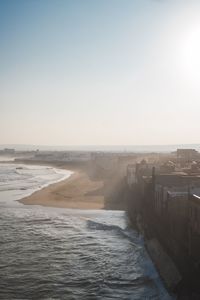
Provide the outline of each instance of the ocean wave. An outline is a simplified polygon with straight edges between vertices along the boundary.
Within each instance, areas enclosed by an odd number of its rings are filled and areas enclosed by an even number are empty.
[[[7,189],[15,182],[17,189],[17,194],[13,190],[0,191],[0,203],[1,207],[0,220],[0,299],[25,300],[39,299],[44,300],[56,299],[71,300],[104,300],[117,299],[124,300],[155,299],[170,299],[162,284],[156,271],[145,250],[141,239],[135,231],[127,227],[126,218],[124,212],[102,211],[80,211],[65,210],[43,207],[15,206],[13,200],[29,192],[35,181],[37,187],[58,180],[67,174],[52,175],[48,176],[48,170],[40,170],[38,175],[36,170],[31,180],[7,182]],[[14,173],[16,166],[8,166],[7,178],[22,175]],[[32,175],[31,166],[27,173]],[[47,173],[46,182],[42,176]],[[28,190],[19,190],[23,188],[28,188]],[[2,170],[0,165],[0,174]]]
[[[71,171],[62,170],[50,167],[42,166],[16,165],[18,164],[0,164],[0,202],[4,201],[18,200],[29,195],[35,191],[52,183],[57,182],[61,180],[66,178],[71,175]]]

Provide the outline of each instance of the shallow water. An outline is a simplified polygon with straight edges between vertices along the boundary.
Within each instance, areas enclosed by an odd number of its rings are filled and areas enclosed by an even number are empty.
[[[49,208],[37,206],[25,206],[9,199],[9,205],[6,204],[6,199],[2,199],[0,191],[0,299],[81,299],[170,299],[155,269],[144,248],[142,239],[135,231],[128,229],[125,212],[120,211],[93,211]]]
[[[67,170],[52,168],[54,167],[43,166],[29,165],[9,163],[7,165],[6,163],[2,164],[0,162],[0,204],[5,203],[6,207],[9,203],[13,206],[14,204],[13,200],[18,200],[31,194],[35,191],[40,189],[43,187],[47,186],[52,183],[68,178],[73,172]],[[17,205],[17,202],[14,203]]]

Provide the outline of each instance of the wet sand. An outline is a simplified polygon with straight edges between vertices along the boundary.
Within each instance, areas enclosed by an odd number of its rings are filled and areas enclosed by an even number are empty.
[[[57,183],[49,185],[49,186],[35,192],[31,195],[18,201],[27,205],[39,205],[53,207],[65,208],[88,209],[103,209],[104,207],[103,185],[103,181],[94,181],[90,179],[86,172],[82,170],[75,170],[73,174],[67,179]]]

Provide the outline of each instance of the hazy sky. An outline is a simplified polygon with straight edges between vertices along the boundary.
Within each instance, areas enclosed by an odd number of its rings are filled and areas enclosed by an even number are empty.
[[[200,1],[152,0],[12,0],[0,0],[0,144],[9,143],[63,145],[94,144],[155,144],[199,143],[200,127],[199,115],[200,111]]]

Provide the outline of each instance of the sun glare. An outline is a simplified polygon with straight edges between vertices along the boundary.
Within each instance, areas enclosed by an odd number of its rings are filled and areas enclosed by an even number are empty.
[[[186,76],[188,80],[191,80],[194,84],[199,83],[200,79],[200,22],[199,25],[195,24],[189,28],[185,35],[184,40],[182,44],[182,48],[181,50],[183,54],[182,57],[182,63],[184,67],[184,71]]]

